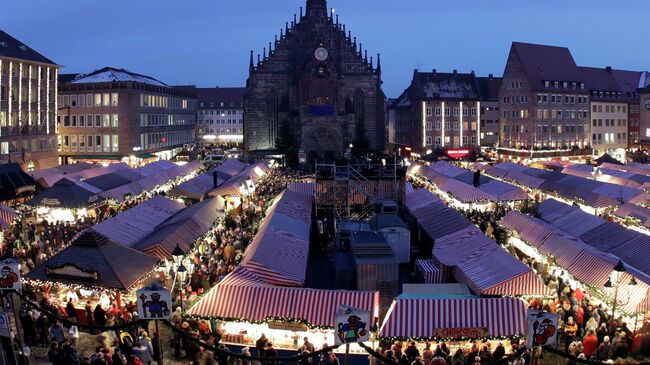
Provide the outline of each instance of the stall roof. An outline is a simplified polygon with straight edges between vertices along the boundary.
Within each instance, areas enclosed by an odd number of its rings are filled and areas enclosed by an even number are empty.
[[[227,159],[224,163],[218,166],[214,169],[219,175],[225,177],[226,179],[232,177],[236,175],[247,167],[246,164],[236,159]]]
[[[629,203],[626,203],[617,210],[613,214],[619,217],[624,218],[630,217],[638,219],[646,228],[650,228],[650,209],[645,207]]]
[[[128,247],[111,241],[103,235],[93,231],[86,230],[68,247],[32,270],[27,275],[28,279],[59,283],[72,284],[111,289],[124,290],[131,289],[139,280],[153,269],[157,263],[157,259]]]
[[[287,188],[288,190],[300,193],[304,195],[309,196],[313,198],[316,194],[316,182],[289,182]]]
[[[41,192],[26,204],[33,206],[42,206],[54,208],[76,209],[85,208],[98,203],[104,200],[94,192],[83,187],[70,180],[64,178],[60,180],[51,187]]]
[[[218,318],[228,320],[249,321],[256,322],[275,317],[280,317],[303,320],[313,326],[322,326],[335,327],[334,319],[336,311],[340,305],[347,305],[366,310],[373,314],[377,312],[379,301],[378,292],[316,289],[272,286],[264,283],[252,273],[239,266],[188,310],[188,314],[196,316]]]
[[[274,203],[269,209],[266,217],[260,226],[257,233],[251,242],[240,264],[271,284],[278,285],[300,286],[304,284],[309,250],[309,239],[310,235],[312,199],[301,194],[286,190],[276,198]]]
[[[77,172],[58,172],[55,170],[49,170],[39,173],[36,170],[33,175],[40,185],[46,188],[52,186],[61,179],[64,178],[77,182],[84,179],[88,179],[122,169],[129,169],[128,165],[125,163],[114,163],[116,164],[111,164],[105,167],[94,165],[90,168],[76,171]],[[70,165],[75,166],[80,164]]]
[[[199,200],[203,198],[210,190],[214,188],[214,179],[213,175],[214,171],[209,171],[209,172],[199,175],[175,187],[169,192],[169,196],[179,197],[183,196],[192,199]]]
[[[22,189],[26,189],[32,192],[36,185],[36,183],[32,177],[23,171],[19,164],[15,163],[9,163],[0,165],[0,201],[6,201],[11,200],[19,196]]]
[[[84,182],[93,186],[103,191],[109,190],[135,181],[139,178],[139,174],[133,170],[129,169],[122,169],[117,171],[105,174],[90,178],[84,180]]]
[[[219,203],[219,198],[211,198],[202,202],[194,204],[176,213],[168,219],[156,227],[154,231],[150,233],[132,246],[133,248],[151,255],[160,259],[164,258],[171,259],[171,254],[177,245],[185,252],[189,252],[193,249],[195,241],[207,232],[214,223],[218,217],[223,216],[223,207]]]
[[[473,337],[477,338],[507,336],[519,336],[524,334],[525,330],[526,305],[523,300],[514,298],[409,298],[400,296],[395,299],[388,311],[379,332],[379,337],[388,338],[420,339]],[[487,334],[479,330],[471,336],[466,333],[454,335],[460,328],[467,329],[487,329]]]
[[[252,180],[254,183],[266,173],[269,169],[268,163],[265,161],[261,161],[250,165],[241,171],[236,175],[227,180],[215,189],[209,192],[210,197],[211,196],[241,195],[240,187],[246,183],[246,180]]]
[[[13,221],[17,216],[18,218],[18,212],[15,210],[3,204],[0,204],[0,229],[5,230],[10,227]]]
[[[123,212],[88,229],[101,234],[114,242],[129,246],[134,244],[150,233],[161,223],[183,208],[183,204],[161,196],[155,196],[150,199],[130,209]]]

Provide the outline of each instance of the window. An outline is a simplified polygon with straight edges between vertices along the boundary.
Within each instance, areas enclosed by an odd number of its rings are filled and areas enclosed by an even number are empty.
[[[108,114],[103,114],[103,127],[110,127],[110,115]]]
[[[69,138],[71,138],[71,151],[77,151],[77,136],[75,135],[73,135]]]
[[[95,149],[98,153],[99,152],[101,151],[102,141],[102,136],[100,135],[95,135]]]
[[[101,115],[95,115],[95,127],[101,127],[101,117],[102,119]]]
[[[85,148],[86,136],[84,135],[79,135],[78,137],[79,147],[79,151],[85,152]]]
[[[465,107],[463,109],[463,116],[468,116],[469,114],[469,108]]]
[[[87,143],[88,151],[92,151],[93,149],[94,136],[92,135],[88,135],[87,138]]]
[[[118,93],[112,93],[111,96],[111,105],[114,106],[118,106]]]
[[[445,116],[450,116],[450,107],[445,107]]]
[[[110,94],[108,93],[104,93],[103,96],[103,106],[110,106]]]
[[[80,115],[78,118],[78,123],[79,127],[85,127],[85,117],[84,115]]]
[[[454,107],[453,110],[453,114],[454,116],[458,116],[459,114],[459,109],[458,107]]]
[[[432,129],[432,122],[427,122],[426,125],[426,129],[427,131],[431,131]]]
[[[86,94],[86,106],[88,107],[92,107],[93,105],[93,94]]]
[[[435,139],[435,144],[436,146],[440,146],[441,142],[441,138],[440,136],[436,136]]]
[[[70,126],[70,116],[66,115],[65,115],[63,119],[64,119],[63,125],[64,127],[66,126]]]
[[[63,142],[62,140],[63,145],[63,149],[64,151],[68,151],[69,150],[69,146],[70,140],[69,142],[69,137],[68,135],[64,135],[63,138]]]
[[[110,152],[111,144],[111,136],[109,135],[103,135],[103,151],[106,152]]]
[[[97,107],[101,106],[102,104],[102,95],[100,94],[95,94],[94,97],[95,103],[94,101],[94,106]]]
[[[462,140],[462,144],[465,145],[467,145],[468,141],[468,137],[467,136],[463,136]]]
[[[119,125],[118,114],[112,114],[112,126],[117,128]]]
[[[440,121],[436,121],[435,124],[435,129],[436,131],[440,131],[441,127],[441,123]]]
[[[83,94],[79,95],[78,96],[78,102],[77,106],[81,107],[85,107],[86,106],[85,95]]]
[[[77,95],[70,95],[70,106],[72,107],[76,107],[78,106],[77,101]]]
[[[440,107],[436,107],[435,110],[435,114],[436,116],[440,116],[441,114],[441,109]]]
[[[472,107],[471,110],[471,114],[472,116],[476,116],[477,115],[477,111],[476,107]]]
[[[114,152],[118,152],[119,150],[119,141],[118,136],[117,134],[113,134],[111,135],[112,145],[112,151]]]
[[[432,116],[432,107],[426,107],[426,116]]]
[[[431,136],[427,136],[426,139],[426,145],[429,146],[432,144],[432,138]]]
[[[74,114],[71,118],[71,127],[76,127],[77,125],[77,116],[75,115]]]

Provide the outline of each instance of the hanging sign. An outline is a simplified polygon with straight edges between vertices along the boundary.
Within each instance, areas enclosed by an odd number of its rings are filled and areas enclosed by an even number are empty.
[[[557,343],[558,325],[559,315],[530,309],[527,312],[527,322],[526,329],[527,343],[526,347],[531,348],[539,346],[552,346]]]
[[[138,290],[137,293],[137,308],[140,319],[170,319],[172,304],[170,291],[163,286],[155,282],[154,284]]]
[[[369,328],[370,318],[370,312],[365,310],[349,307],[350,306],[341,305],[337,310],[335,316],[335,329],[336,333],[335,340],[336,345],[351,343],[368,341],[370,332]]]
[[[8,259],[6,260],[0,261],[0,290],[21,290],[21,275],[19,267],[18,261],[14,259]]]

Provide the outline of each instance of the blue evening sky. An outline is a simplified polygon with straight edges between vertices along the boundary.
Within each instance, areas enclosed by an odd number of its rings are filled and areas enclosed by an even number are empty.
[[[448,71],[455,69],[465,72],[473,70],[479,75],[502,74],[510,44],[513,40],[566,46],[570,48],[578,64],[639,70],[650,70],[650,49],[645,31],[650,12],[645,0],[614,1],[514,0],[330,0],[328,6],[335,7],[340,19],[371,54],[381,53],[385,94],[396,97],[408,84],[414,69]],[[64,66],[62,72],[88,72],[106,66],[121,67],[156,77],[169,84],[195,84],[203,87],[244,85],[247,74],[249,50],[261,51],[303,4],[305,0],[55,0],[0,0],[0,28]]]

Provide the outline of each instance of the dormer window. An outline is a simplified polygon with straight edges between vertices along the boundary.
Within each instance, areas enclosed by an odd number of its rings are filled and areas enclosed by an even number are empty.
[[[580,89],[584,89],[584,83],[580,83]]]
[[[548,81],[544,81],[544,86],[548,88],[549,86],[550,88],[550,82]]]
[[[572,84],[572,89],[576,89],[577,84],[574,82]]]
[[[566,89],[568,88],[568,82],[563,82],[563,88]]]
[[[557,88],[559,87],[559,82],[557,81],[554,82],[554,87]]]

